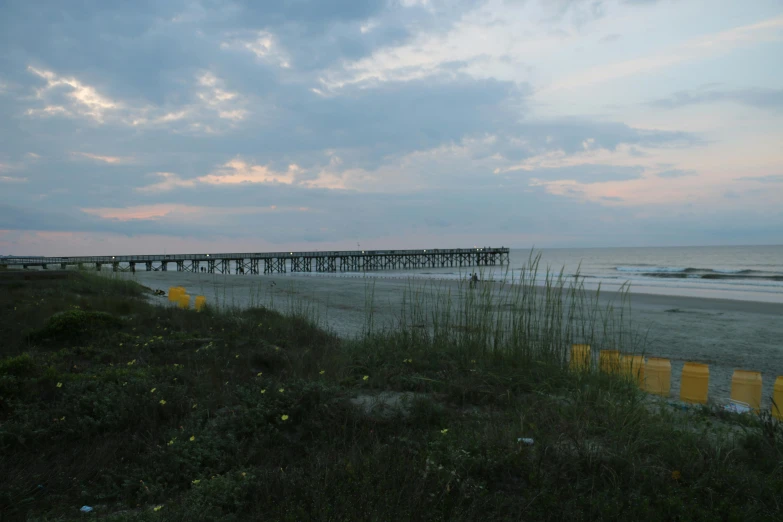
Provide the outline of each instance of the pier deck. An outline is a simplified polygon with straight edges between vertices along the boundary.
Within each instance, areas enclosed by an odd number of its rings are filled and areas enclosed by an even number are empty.
[[[462,249],[376,250],[295,252],[144,255],[61,257],[0,257],[0,266],[26,268],[39,267],[45,269],[52,267],[66,269],[69,265],[81,268],[92,267],[98,271],[104,266],[111,266],[113,271],[135,271],[138,264],[148,271],[168,271],[172,265],[176,271],[230,274],[261,274],[296,272],[357,272],[427,268],[489,266],[508,265],[510,248],[483,247]]]

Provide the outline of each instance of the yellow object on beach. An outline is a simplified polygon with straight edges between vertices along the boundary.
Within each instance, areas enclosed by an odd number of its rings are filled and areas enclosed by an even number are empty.
[[[589,344],[572,344],[571,351],[571,356],[569,366],[572,371],[585,371],[590,369],[591,347]]]
[[[660,395],[666,397],[670,396],[671,378],[671,364],[669,359],[648,357],[645,367],[644,382],[643,389],[649,393]]]
[[[692,362],[686,362],[683,367],[681,380],[680,393],[680,400],[691,403],[695,403],[706,404],[708,395],[709,375],[709,365]]]
[[[169,287],[169,293],[168,298],[170,302],[178,302],[179,296],[185,293],[184,287],[179,286]]]
[[[611,374],[616,373],[620,370],[620,352],[615,350],[601,350],[599,354],[599,366],[602,372]]]
[[[204,307],[206,304],[206,300],[205,296],[201,295],[199,295],[195,297],[194,307],[196,311],[201,311]]]
[[[186,309],[188,309],[190,304],[190,297],[192,297],[188,294],[180,294],[178,298],[177,304],[179,308]]]
[[[732,377],[731,396],[732,400],[747,404],[753,411],[758,411],[760,408],[762,393],[762,377],[760,372],[741,370],[735,370]]]
[[[778,376],[776,379],[773,390],[773,396],[772,415],[779,420],[783,421],[783,376]]]
[[[640,355],[623,355],[621,358],[621,370],[623,376],[633,379],[636,384],[643,388],[644,378],[644,357]]]

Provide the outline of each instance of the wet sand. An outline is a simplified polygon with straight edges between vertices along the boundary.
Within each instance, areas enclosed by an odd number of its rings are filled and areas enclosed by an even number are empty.
[[[710,364],[710,399],[722,402],[729,399],[732,373],[736,369],[761,371],[764,384],[764,402],[768,404],[776,376],[783,375],[783,304],[633,293],[631,297],[631,315],[634,325],[647,334],[646,355],[667,358],[672,360],[672,396],[679,396],[679,378],[683,363],[687,360]],[[411,281],[406,278],[375,277],[274,275],[226,275],[174,272],[138,272],[132,277],[145,286],[167,290],[171,286],[184,286],[191,295],[205,295],[209,304],[244,307],[260,304],[285,312],[298,302],[313,305],[323,324],[340,336],[347,337],[359,334],[365,326],[365,304],[369,297],[369,286],[373,284],[373,309],[376,326],[392,325],[399,316],[405,291],[411,288]],[[434,285],[443,292],[460,293],[460,283],[456,281],[435,281]],[[604,292],[601,301],[617,300],[617,294]],[[414,283],[419,288],[425,281],[419,280]]]

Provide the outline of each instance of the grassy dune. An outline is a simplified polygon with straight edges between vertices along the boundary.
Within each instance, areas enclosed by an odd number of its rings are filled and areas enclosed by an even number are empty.
[[[93,516],[115,521],[168,520],[390,520],[779,520],[783,493],[783,427],[767,417],[730,415],[705,408],[684,411],[640,393],[631,382],[595,372],[569,373],[566,356],[571,342],[643,352],[644,336],[634,330],[625,302],[602,308],[577,283],[552,274],[544,290],[534,290],[535,258],[517,290],[501,301],[491,288],[462,289],[457,296],[411,285],[396,328],[376,329],[372,323],[372,286],[367,288],[367,324],[363,335],[343,340],[320,328],[306,308],[293,302],[288,316],[259,307],[243,311],[220,305],[199,313],[151,304],[148,290],[130,281],[73,272],[2,272],[0,284],[0,520],[81,520],[80,506],[93,506]]]

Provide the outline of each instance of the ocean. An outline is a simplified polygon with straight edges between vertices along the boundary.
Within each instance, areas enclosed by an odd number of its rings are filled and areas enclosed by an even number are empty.
[[[565,277],[581,276],[587,289],[600,288],[605,291],[616,291],[625,285],[634,293],[783,303],[783,245],[769,246],[673,247],[586,248],[556,249],[512,249],[510,255],[510,267],[430,268],[402,271],[367,272],[368,276],[384,278],[412,277],[418,279],[465,279],[473,271],[479,272],[482,279],[496,281],[518,279],[521,271],[527,266],[531,253],[541,255],[537,277],[542,283],[548,270],[558,275],[562,269]],[[359,274],[344,274],[352,277]]]
[[[541,251],[541,268],[549,267],[557,272],[564,267],[566,275],[573,275],[579,272],[588,288],[596,288],[600,283],[602,290],[617,290],[624,284],[630,285],[631,293],[639,293],[783,303],[783,245],[770,246],[688,247],[605,248],[589,249],[546,249]],[[511,250],[511,268],[517,270],[527,262],[530,251]]]

